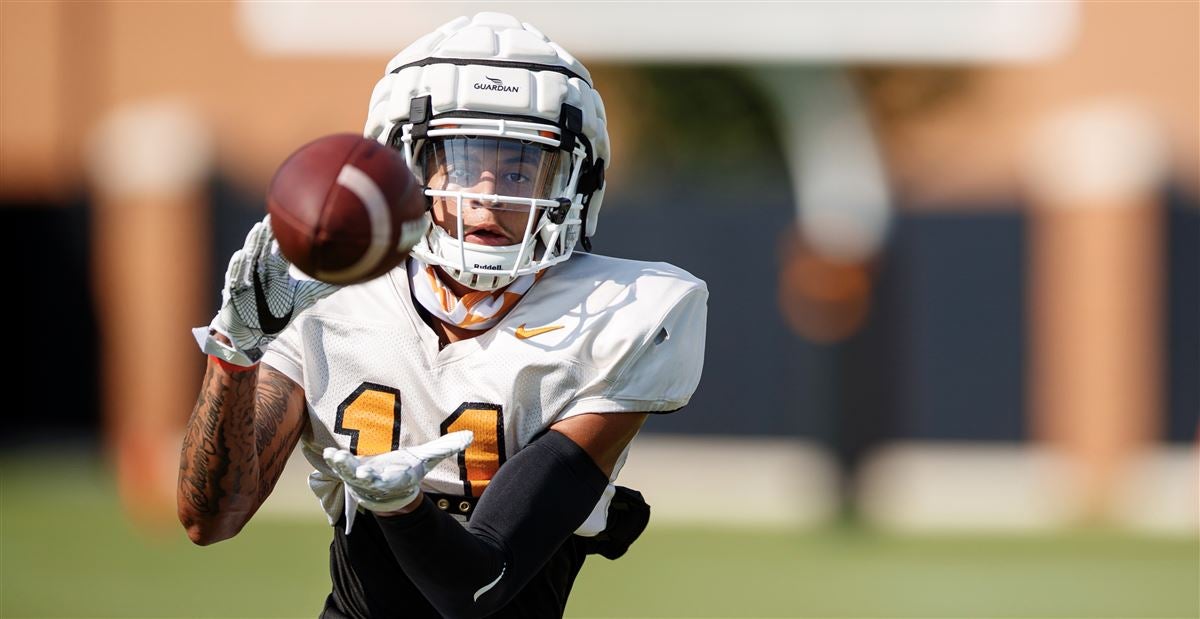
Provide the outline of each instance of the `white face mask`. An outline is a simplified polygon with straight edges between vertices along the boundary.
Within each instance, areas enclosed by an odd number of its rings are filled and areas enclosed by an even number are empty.
[[[581,206],[573,195],[585,154],[581,145],[569,153],[558,149],[557,127],[513,121],[471,119],[433,120],[426,138],[415,142],[404,132],[400,143],[432,202],[431,224],[425,237],[413,250],[413,255],[427,264],[439,265],[450,278],[476,290],[491,291],[507,285],[520,276],[533,273],[569,258],[578,237]]]

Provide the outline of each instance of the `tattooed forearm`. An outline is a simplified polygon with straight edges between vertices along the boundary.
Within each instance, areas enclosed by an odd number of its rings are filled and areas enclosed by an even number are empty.
[[[256,446],[258,453],[263,453],[276,437],[280,425],[285,417],[291,394],[293,383],[284,376],[276,372],[266,372],[259,382],[256,400],[257,410],[257,416],[255,420]]]
[[[272,371],[263,374],[259,380],[255,426],[256,441],[260,475],[258,493],[260,502],[265,500],[280,476],[291,452],[298,441],[305,424],[288,423],[289,411],[303,410],[304,404],[302,394],[291,380],[280,373]]]
[[[179,492],[180,518],[194,540],[204,543],[232,536],[241,528],[270,492],[303,428],[303,391],[285,376],[264,365],[259,371],[229,373],[210,363],[185,435],[180,463]]]
[[[244,463],[230,462],[233,452],[249,452],[244,449],[238,450],[230,443],[237,438],[237,428],[230,425],[253,420],[253,393],[256,381],[253,371],[229,376],[214,366],[210,366],[206,373],[201,391],[187,428],[181,456],[180,495],[199,515],[211,515],[217,513],[221,501],[227,494],[223,486],[231,472],[244,470]],[[243,458],[253,454],[241,453]]]

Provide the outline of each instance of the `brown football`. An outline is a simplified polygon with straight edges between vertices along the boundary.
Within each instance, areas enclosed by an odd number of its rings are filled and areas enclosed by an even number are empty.
[[[283,254],[303,272],[316,279],[340,285],[359,283],[382,275],[402,262],[425,231],[424,211],[426,203],[422,188],[410,172],[401,153],[392,148],[355,134],[337,134],[320,138],[303,146],[287,158],[275,173],[269,188],[267,205],[273,231]]]

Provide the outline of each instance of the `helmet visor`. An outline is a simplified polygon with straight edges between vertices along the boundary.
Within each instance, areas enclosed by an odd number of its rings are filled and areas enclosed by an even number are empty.
[[[421,149],[422,168],[428,189],[451,192],[460,192],[497,197],[494,203],[486,206],[507,210],[528,210],[533,204],[522,200],[551,200],[562,195],[569,179],[568,157],[563,157],[560,150],[542,145],[512,139],[466,136],[448,136],[433,139]]]

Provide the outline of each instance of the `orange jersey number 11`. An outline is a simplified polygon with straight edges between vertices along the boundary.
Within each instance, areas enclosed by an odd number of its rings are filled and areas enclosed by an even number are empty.
[[[364,382],[338,406],[334,432],[351,437],[350,451],[357,455],[375,455],[399,448],[401,424],[401,399],[399,390],[382,385]],[[474,442],[457,458],[465,495],[479,497],[505,458],[502,406],[494,404],[475,402],[464,402],[442,423],[440,429],[442,434],[463,430],[471,430],[474,434]]]

